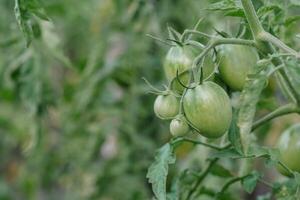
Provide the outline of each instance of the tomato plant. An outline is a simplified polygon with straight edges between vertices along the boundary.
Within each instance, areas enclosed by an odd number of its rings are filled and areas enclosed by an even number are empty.
[[[272,119],[292,113],[300,113],[300,102],[299,81],[300,75],[300,53],[295,49],[300,47],[291,43],[287,44],[279,38],[281,32],[289,30],[288,26],[283,25],[279,18],[288,18],[281,4],[272,5],[267,2],[246,0],[236,1],[223,0],[210,5],[208,11],[226,11],[225,15],[240,17],[240,22],[236,31],[220,30],[213,28],[216,34],[199,31],[198,26],[205,20],[201,19],[193,29],[186,29],[181,33],[169,28],[169,37],[173,43],[160,39],[165,43],[172,46],[167,55],[164,67],[166,78],[171,83],[168,89],[180,96],[178,112],[181,119],[171,117],[170,131],[173,136],[157,153],[155,160],[148,170],[147,176],[157,199],[243,199],[236,196],[236,189],[230,186],[238,181],[242,187],[238,188],[248,194],[255,195],[256,188],[263,184],[269,187],[268,192],[256,199],[297,199],[300,195],[300,182],[299,141],[299,125],[293,125],[280,136],[278,147],[272,148],[264,144],[263,137],[259,136],[263,129]],[[175,163],[176,149],[186,142],[210,148],[198,156],[206,158],[200,172],[195,172],[193,166],[175,176],[168,191],[167,184],[168,166]],[[275,182],[264,176],[265,169],[271,167],[289,177],[287,181]],[[263,102],[273,99],[278,105],[267,109],[270,113],[262,114],[264,109]],[[190,45],[199,50],[196,56],[188,56],[185,45]],[[284,103],[277,103],[277,94],[279,90],[284,99]],[[256,163],[261,162],[259,158],[264,158],[264,169],[256,167]],[[276,83],[275,90],[267,91],[271,85],[271,81]],[[214,180],[209,175],[218,176],[219,180]],[[224,160],[230,161],[230,165],[225,165]],[[275,16],[269,14],[267,10],[274,12]],[[188,129],[193,135],[187,136]],[[298,17],[294,16],[293,21],[297,21]],[[188,152],[186,157],[191,159]],[[209,65],[207,59],[211,61]],[[210,181],[214,184],[209,185]]]

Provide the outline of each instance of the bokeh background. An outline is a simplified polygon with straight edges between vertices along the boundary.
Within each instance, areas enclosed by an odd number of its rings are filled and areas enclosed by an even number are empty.
[[[208,4],[216,1],[200,0],[41,0],[50,22],[37,19],[38,36],[27,49],[24,37],[18,26],[14,13],[14,0],[1,0],[0,5],[0,200],[21,199],[61,199],[140,200],[152,198],[151,188],[146,179],[147,169],[153,160],[155,150],[170,139],[168,124],[159,120],[154,115],[152,107],[155,96],[147,93],[148,88],[142,79],[143,76],[160,89],[165,82],[162,66],[164,57],[169,47],[146,36],[147,33],[167,39],[167,24],[181,32],[186,28],[192,28],[200,17],[204,17],[204,21],[200,26],[201,30],[210,33],[214,32],[213,27],[233,33],[237,32],[239,20],[233,17],[224,17],[221,13],[204,10]],[[277,123],[264,127],[263,134],[271,129],[278,134],[287,124],[300,120],[293,115]],[[261,105],[265,110],[272,109],[278,105],[271,98],[276,87],[270,86]],[[183,158],[192,147],[187,145],[177,155]],[[265,140],[273,144],[274,137]],[[286,42],[294,42],[287,36]],[[297,24],[293,29],[297,29]]]

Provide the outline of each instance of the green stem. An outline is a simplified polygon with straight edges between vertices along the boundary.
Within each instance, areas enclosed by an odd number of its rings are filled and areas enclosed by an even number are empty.
[[[194,139],[180,137],[180,138],[175,139],[172,143],[172,145],[176,145],[182,142],[188,142],[193,144],[202,145],[219,151],[230,147],[232,145],[230,144],[223,146],[225,147],[220,147],[210,144],[202,142],[197,140],[192,140]]]
[[[217,193],[216,198],[217,199],[233,184],[240,181],[249,175],[244,175],[246,176],[232,178],[231,180],[230,180],[224,185],[219,193]]]
[[[256,39],[259,34],[264,31],[264,30],[255,11],[254,7],[251,1],[252,0],[241,0],[242,5],[248,22],[254,38]]]
[[[294,176],[293,172],[282,162],[280,161],[278,162],[280,166],[281,165],[291,176],[291,177],[295,177]]]
[[[196,68],[201,61],[209,52],[211,50],[217,46],[219,45],[228,44],[244,45],[249,46],[255,46],[255,41],[251,40],[240,39],[234,38],[220,38],[216,37],[212,39],[211,39],[208,44],[203,50],[200,55],[198,55],[195,59],[193,64],[193,68]]]
[[[200,174],[198,179],[196,183],[193,186],[189,192],[186,199],[187,200],[191,199],[192,196],[195,191],[197,191],[197,189],[201,183],[208,174],[211,169],[218,160],[218,158],[216,158],[212,160],[211,159],[208,165],[204,171]]]
[[[300,58],[300,53],[299,53],[295,50],[288,46],[283,42],[282,41],[271,34],[267,32],[262,32],[264,33],[260,33],[259,38],[260,40],[268,42],[281,49],[285,52],[295,56],[298,58]]]
[[[292,113],[300,113],[300,108],[299,108],[294,104],[288,104],[283,106],[282,106],[273,111],[255,122],[254,122],[252,127],[252,131],[264,124],[273,119],[280,116]]]

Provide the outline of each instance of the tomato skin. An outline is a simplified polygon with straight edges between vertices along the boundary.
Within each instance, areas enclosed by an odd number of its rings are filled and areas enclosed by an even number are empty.
[[[164,64],[164,68],[165,74],[169,82],[170,82],[176,77],[177,69],[179,74],[191,68],[192,64],[192,56],[188,49],[185,47],[175,46],[170,48],[166,56]]]
[[[228,129],[230,125],[232,117],[232,112],[231,103],[229,98],[227,94],[221,87],[214,83],[209,81],[188,90],[183,98],[183,106],[186,118],[192,127],[196,128],[202,135],[208,138],[217,138],[222,136]]]
[[[178,116],[171,121],[170,126],[170,131],[172,135],[172,136],[177,137],[186,135],[189,131],[189,127],[185,119],[184,120],[184,116],[180,115],[181,116]]]
[[[168,80],[171,84],[171,86],[172,90],[180,94],[182,94],[184,87],[180,84],[176,78],[177,74],[177,70],[178,70],[178,74],[181,82],[185,85],[189,84],[190,75],[190,71],[192,67],[192,63],[195,56],[200,52],[195,52],[191,47],[187,46],[184,47],[176,46],[171,48],[167,54],[164,64],[164,68],[165,74]],[[214,70],[214,64],[212,59],[212,55],[209,54],[205,57],[203,65],[203,77],[204,79],[208,77]],[[212,76],[211,79],[212,80],[214,76]]]
[[[169,95],[158,95],[154,103],[154,111],[157,117],[161,118],[162,119],[170,119],[174,117],[178,114],[179,110],[179,101],[174,95],[169,94]]]
[[[300,158],[299,160],[300,152],[300,124],[295,124],[283,132],[281,136],[279,138],[278,143],[277,145],[280,151],[281,155],[280,160],[289,168],[294,171],[296,171],[300,173]],[[280,173],[286,176],[289,176],[289,174],[283,167],[279,166],[277,167]]]
[[[256,64],[258,60],[258,55],[254,48],[248,46],[238,45],[223,45],[220,51],[219,58],[220,58],[220,62],[219,71],[223,80],[231,89],[235,90],[240,91],[243,89],[247,76],[247,75],[250,71]]]

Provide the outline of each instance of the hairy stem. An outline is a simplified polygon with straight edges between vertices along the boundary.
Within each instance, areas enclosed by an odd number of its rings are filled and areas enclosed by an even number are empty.
[[[285,52],[295,56],[296,58],[300,58],[300,53],[299,53],[295,50],[288,46],[283,42],[282,41],[271,34],[267,32],[262,32],[264,33],[260,33],[259,39],[260,39],[264,41],[268,42],[272,44]]]
[[[252,3],[251,0],[241,0],[242,5],[248,22],[254,38],[255,39],[257,48],[262,51],[266,54],[271,54],[275,52],[274,48],[269,44],[271,44],[280,48],[286,51],[287,52],[292,54],[299,58],[299,53],[292,49],[286,45],[280,40],[264,30],[259,20]],[[296,91],[296,90],[291,83],[284,69],[280,69],[280,73],[287,84],[292,93],[295,97],[297,101],[298,105],[300,105],[300,96]],[[283,64],[282,60],[278,59],[280,58],[275,58],[273,62],[275,66],[277,66]]]
[[[260,22],[259,21],[258,17],[256,13],[253,5],[251,1],[252,0],[241,0],[242,5],[248,22],[254,38],[256,39],[259,34],[264,31],[264,30]]]
[[[299,108],[294,104],[289,104],[282,106],[273,111],[255,122],[254,122],[252,127],[252,131],[269,121],[277,117],[279,117],[287,114],[294,113],[300,113],[300,108]]]

